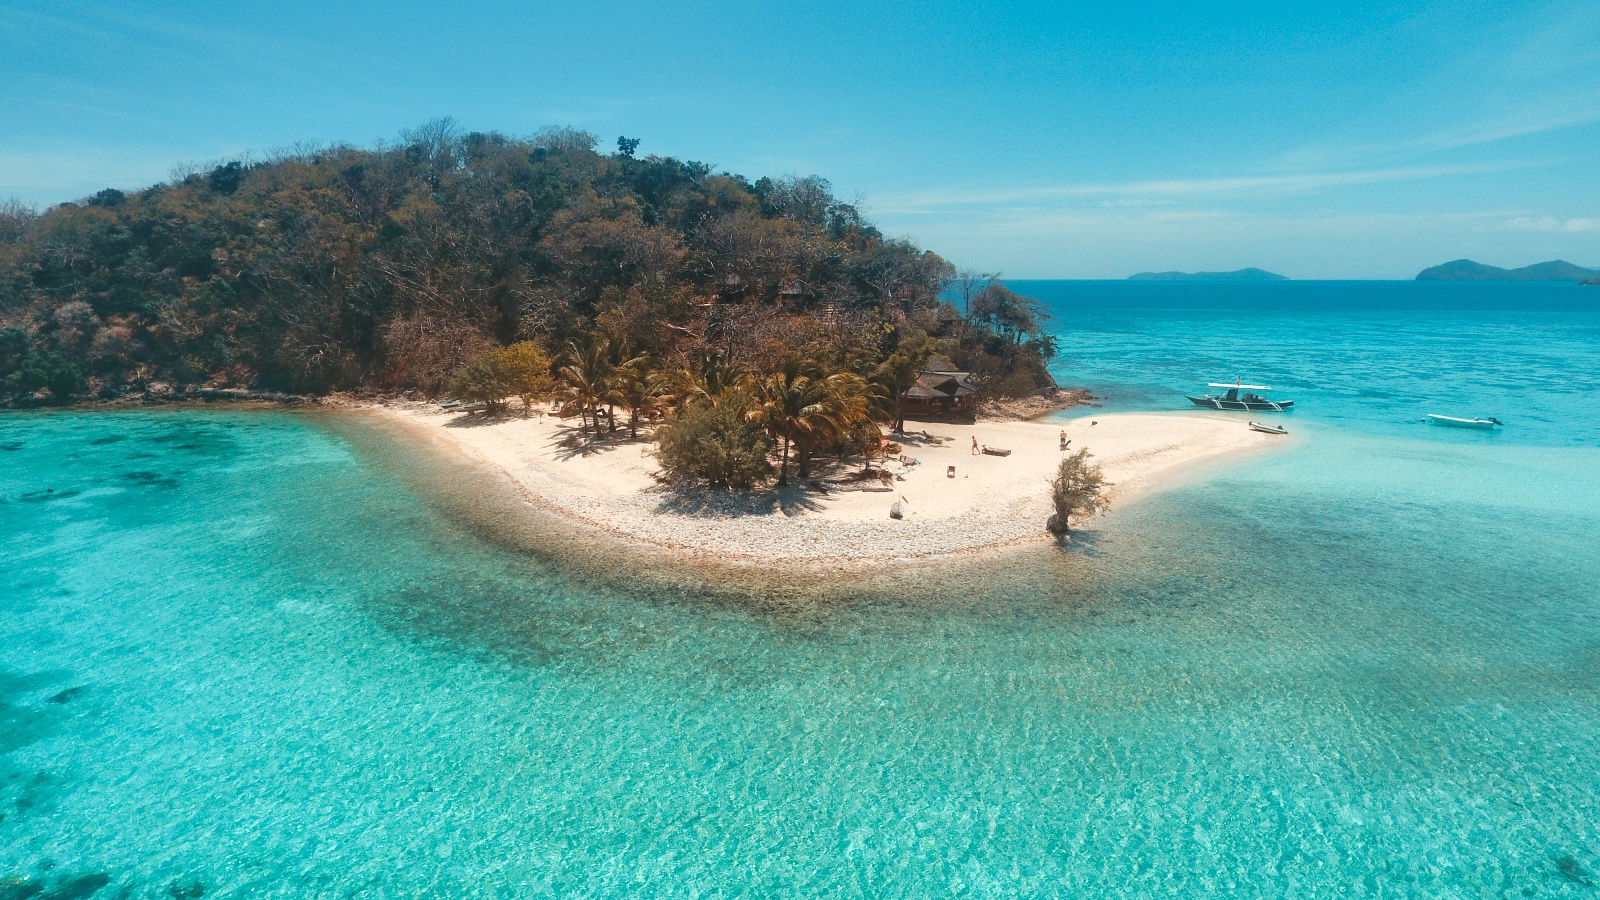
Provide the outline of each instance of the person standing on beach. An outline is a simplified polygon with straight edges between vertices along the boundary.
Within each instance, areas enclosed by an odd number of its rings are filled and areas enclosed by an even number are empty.
[[[972,439],[971,455],[977,455],[979,451],[979,445],[975,435],[971,437]]]
[[[1065,430],[1064,429],[1060,432],[1059,445],[1059,450],[1064,451],[1068,448],[1070,441],[1067,437]]]

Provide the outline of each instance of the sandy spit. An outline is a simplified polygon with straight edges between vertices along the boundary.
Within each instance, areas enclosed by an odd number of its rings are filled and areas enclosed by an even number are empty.
[[[1047,542],[1048,481],[1061,457],[1060,436],[1064,430],[1073,450],[1086,446],[1114,485],[1112,499],[1117,505],[1283,440],[1250,431],[1242,420],[1222,414],[1121,414],[1085,416],[1064,422],[983,422],[973,425],[908,422],[902,453],[915,464],[888,463],[895,476],[891,491],[863,491],[851,477],[861,469],[859,461],[834,468],[821,467],[809,482],[744,494],[705,490],[676,490],[661,483],[649,438],[628,439],[624,432],[596,439],[579,431],[576,419],[562,420],[548,414],[490,419],[444,411],[431,404],[390,403],[371,408],[425,440],[441,443],[509,479],[526,502],[585,526],[692,563],[837,570],[957,556]],[[972,443],[1011,450],[1009,457],[973,454]],[[903,520],[889,517],[892,504],[905,500]]]

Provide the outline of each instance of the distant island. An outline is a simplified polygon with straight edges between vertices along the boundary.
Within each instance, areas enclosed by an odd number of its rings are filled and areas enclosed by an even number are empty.
[[[1550,261],[1514,269],[1507,269],[1483,264],[1467,259],[1460,259],[1422,270],[1415,278],[1419,281],[1536,281],[1543,282],[1566,281],[1585,282],[1600,279],[1600,269],[1585,268],[1562,260]]]
[[[1250,267],[1228,272],[1202,272],[1188,273],[1175,271],[1163,272],[1143,272],[1128,277],[1129,281],[1193,281],[1216,282],[1247,282],[1288,281],[1287,277],[1257,268]]]

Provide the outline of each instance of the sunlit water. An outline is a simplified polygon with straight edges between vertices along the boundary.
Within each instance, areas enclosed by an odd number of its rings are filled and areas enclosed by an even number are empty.
[[[529,553],[474,529],[471,492],[349,416],[227,409],[14,414],[0,425],[0,896],[550,896],[1591,897],[1600,877],[1600,409],[1595,408],[1600,302],[1576,289],[1304,285],[1252,288],[1033,284],[1059,313],[1061,380],[1105,393],[1107,409],[1176,409],[1183,391],[1225,376],[1264,380],[1303,404],[1287,417],[1294,445],[1117,512],[1079,547],[817,589],[814,602],[753,603],[667,578],[641,583],[619,559]],[[1424,412],[1496,415],[1511,424],[1495,435],[1420,426]]]

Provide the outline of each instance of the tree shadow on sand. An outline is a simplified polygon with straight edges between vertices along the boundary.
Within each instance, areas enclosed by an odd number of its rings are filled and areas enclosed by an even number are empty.
[[[650,435],[643,433],[636,437],[630,437],[626,431],[593,433],[573,426],[562,425],[549,445],[557,449],[557,459],[563,462],[600,453],[609,453],[629,447],[646,448],[654,441]]]
[[[523,418],[520,414],[508,412],[501,413],[461,413],[445,423],[444,427],[451,428],[471,428],[491,426],[519,420]]]
[[[792,518],[824,510],[824,505],[819,501],[827,497],[828,491],[815,483],[807,482],[749,491],[735,491],[698,485],[664,485],[648,491],[661,497],[655,512],[702,518],[736,518],[779,515]]]

